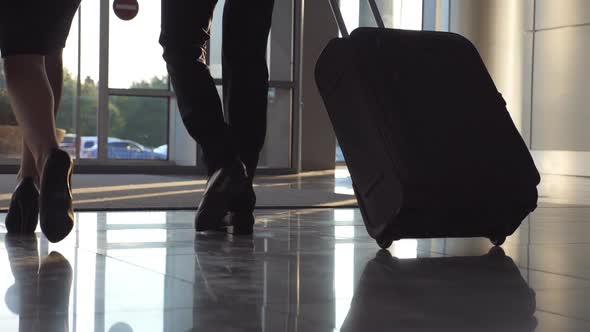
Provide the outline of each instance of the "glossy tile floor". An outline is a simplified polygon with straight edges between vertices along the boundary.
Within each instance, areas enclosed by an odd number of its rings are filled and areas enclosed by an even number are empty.
[[[192,211],[154,212],[79,213],[75,232],[60,244],[49,244],[41,235],[31,238],[13,238],[6,235],[3,225],[4,215],[0,215],[0,331],[79,331],[83,332],[220,331],[590,331],[590,207],[540,207],[502,247],[494,249],[487,239],[453,239],[405,240],[397,242],[387,251],[381,251],[365,231],[359,211],[354,209],[284,210],[258,210],[254,237],[238,237],[216,233],[194,234]]]
[[[357,210],[261,211],[254,237],[235,237],[215,233],[195,234],[192,230],[192,212],[79,213],[76,232],[58,245],[48,244],[44,238],[11,238],[2,233],[0,239],[0,331],[36,331],[35,324],[43,326],[41,331],[90,331],[331,331],[341,329],[351,331],[446,330],[453,331],[535,331],[590,330],[590,242],[590,208],[541,208],[504,244],[505,257],[498,249],[489,254],[491,244],[485,239],[463,239],[405,240],[397,242],[387,252],[381,252],[367,235]]]

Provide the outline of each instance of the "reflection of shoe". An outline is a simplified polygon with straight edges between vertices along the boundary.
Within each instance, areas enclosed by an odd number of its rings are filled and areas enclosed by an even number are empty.
[[[44,331],[67,331],[68,325],[69,308],[70,292],[72,280],[72,268],[68,260],[59,253],[54,251],[44,258],[40,265],[38,278],[39,292],[39,324],[44,327]]]
[[[16,314],[27,316],[34,316],[37,312],[37,303],[38,285],[37,278],[39,267],[39,255],[37,237],[33,234],[28,234],[24,235],[18,234],[7,234],[4,240],[6,250],[11,269],[14,279],[14,285],[7,289],[5,296],[5,302],[10,311]]]
[[[13,193],[8,213],[5,220],[6,228],[9,234],[33,234],[37,226],[39,209],[39,193],[35,185],[34,179],[31,177],[27,177],[20,182]]]
[[[247,177],[246,171],[243,163],[236,161],[231,165],[218,169],[209,179],[205,192],[198,209],[195,220],[195,227],[196,231],[221,230],[225,228],[223,221],[224,218],[235,201],[240,209],[252,206],[255,199],[252,187]]]
[[[71,189],[71,179],[73,167],[73,163],[69,155],[64,150],[55,149],[50,154],[45,163],[43,171],[40,194],[40,223],[42,231],[50,242],[58,242],[65,238],[73,228],[74,222],[74,214]]]

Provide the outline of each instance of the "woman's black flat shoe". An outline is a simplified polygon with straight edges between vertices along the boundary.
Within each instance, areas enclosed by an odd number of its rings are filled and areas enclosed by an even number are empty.
[[[9,234],[33,234],[37,226],[39,214],[39,193],[35,185],[34,179],[31,177],[23,179],[16,188],[12,196],[8,213],[5,220],[6,229]]]
[[[50,154],[45,163],[42,176],[39,202],[40,212],[40,221],[41,229],[49,241],[55,243],[60,241],[66,237],[71,231],[74,225],[74,214],[71,189],[71,179],[73,168],[73,163],[68,153],[62,150],[54,149]]]

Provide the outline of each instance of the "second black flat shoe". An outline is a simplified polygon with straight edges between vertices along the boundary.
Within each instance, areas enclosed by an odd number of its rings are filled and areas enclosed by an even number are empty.
[[[250,155],[245,157],[245,162],[248,180],[248,185],[242,193],[234,197],[230,203],[229,211],[224,220],[228,226],[226,230],[230,233],[236,235],[249,235],[253,234],[253,229],[255,222],[254,211],[256,203],[256,195],[253,188],[253,183],[258,161],[258,156],[254,156]]]
[[[6,229],[9,234],[33,234],[37,226],[39,214],[39,193],[34,180],[32,177],[26,177],[17,186],[12,196],[8,213],[5,220]]]
[[[73,163],[68,153],[59,149],[53,149],[45,163],[42,176],[39,201],[41,229],[49,241],[54,243],[62,240],[70,233],[74,225],[74,214],[71,189],[71,179],[73,167]]]
[[[253,230],[255,222],[255,218],[253,212],[245,211],[230,211],[227,215],[225,220],[226,224],[226,232],[235,235],[249,235],[253,234]]]
[[[233,197],[229,207],[229,211],[225,219],[226,225],[228,226],[227,231],[232,234],[237,235],[249,235],[253,234],[253,228],[255,223],[254,210],[256,203],[256,197],[251,180],[240,194]]]
[[[230,208],[230,204],[237,197],[244,195],[251,186],[247,177],[245,167],[242,162],[236,160],[235,162],[214,172],[208,180],[206,189],[196,214],[195,221],[195,227],[196,231],[218,230],[225,230],[226,225],[223,221]]]

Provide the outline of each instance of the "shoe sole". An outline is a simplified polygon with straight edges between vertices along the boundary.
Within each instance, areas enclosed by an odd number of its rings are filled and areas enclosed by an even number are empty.
[[[74,224],[74,215],[71,209],[72,205],[72,198],[70,188],[72,173],[72,169],[71,160],[69,165],[60,165],[57,161],[49,160],[44,169],[44,174],[62,174],[66,172],[66,177],[55,177],[51,179],[52,182],[50,186],[47,179],[43,179],[42,190],[40,197],[40,222],[42,231],[50,242],[55,243],[59,242],[69,235],[73,228]],[[51,190],[45,189],[49,186]]]

